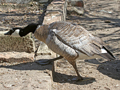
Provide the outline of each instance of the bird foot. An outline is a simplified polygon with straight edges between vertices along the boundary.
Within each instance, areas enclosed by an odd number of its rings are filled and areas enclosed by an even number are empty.
[[[81,77],[76,77],[71,80],[75,81],[82,81],[84,79]]]
[[[36,62],[36,58],[34,58],[34,61],[38,64],[43,65],[47,65],[53,62],[62,58],[64,57],[60,56],[52,59],[50,59],[38,60]]]
[[[71,80],[79,82],[78,81],[86,82],[87,80],[87,82],[93,80],[91,81],[95,81],[95,79],[90,77],[83,77],[85,78],[81,77],[76,77]]]
[[[51,63],[51,61],[49,60],[37,60],[39,61],[34,61],[38,64],[43,65],[47,65]]]

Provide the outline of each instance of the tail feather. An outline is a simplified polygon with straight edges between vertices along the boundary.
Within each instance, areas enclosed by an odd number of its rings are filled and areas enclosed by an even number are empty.
[[[115,60],[116,59],[114,55],[108,50],[103,46],[102,50],[101,48],[101,52],[100,56],[104,58],[107,58],[105,59],[112,61],[110,60]]]

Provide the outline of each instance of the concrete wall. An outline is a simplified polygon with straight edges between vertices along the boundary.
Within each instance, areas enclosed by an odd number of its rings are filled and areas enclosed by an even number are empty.
[[[30,34],[27,36],[23,38],[16,37],[4,36],[5,31],[4,33],[4,31],[0,31],[0,52],[7,52],[14,51],[21,52],[25,52],[29,53],[34,52],[34,43],[31,37],[30,38],[31,35]]]

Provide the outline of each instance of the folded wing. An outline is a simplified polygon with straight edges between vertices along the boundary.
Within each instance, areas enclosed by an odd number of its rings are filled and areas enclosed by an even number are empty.
[[[78,51],[82,52],[88,55],[89,56],[91,56],[95,54],[99,54],[101,53],[101,49],[103,45],[103,43],[101,39],[96,37],[95,37],[87,31],[87,30],[80,26],[76,25],[76,26],[70,23],[66,22],[55,22],[57,23],[53,23],[49,26],[50,32],[55,34],[58,38],[58,39],[67,45],[77,50]]]

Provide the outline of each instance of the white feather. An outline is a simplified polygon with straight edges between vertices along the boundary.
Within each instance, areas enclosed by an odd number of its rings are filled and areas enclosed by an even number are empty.
[[[101,53],[106,53],[108,52],[104,49],[101,49]]]
[[[19,33],[20,31],[20,29],[16,29],[12,34],[11,36],[16,37],[20,37]]]

